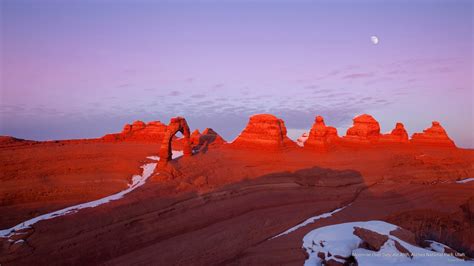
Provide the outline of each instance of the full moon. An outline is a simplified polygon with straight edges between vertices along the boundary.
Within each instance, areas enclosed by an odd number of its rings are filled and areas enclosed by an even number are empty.
[[[371,38],[370,38],[372,43],[375,45],[377,45],[379,42],[379,38],[376,36],[371,36]]]

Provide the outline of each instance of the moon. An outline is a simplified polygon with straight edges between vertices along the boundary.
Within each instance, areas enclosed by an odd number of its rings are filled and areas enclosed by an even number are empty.
[[[379,38],[378,37],[374,35],[375,36],[372,36],[370,37],[371,41],[374,45],[377,45],[379,42]]]

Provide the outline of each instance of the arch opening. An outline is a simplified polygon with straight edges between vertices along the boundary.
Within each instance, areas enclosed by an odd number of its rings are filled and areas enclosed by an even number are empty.
[[[190,132],[189,127],[184,117],[175,117],[171,119],[166,131],[161,145],[159,154],[160,158],[160,163],[165,163],[169,162],[172,158],[172,143],[173,137],[177,134],[181,133],[183,136],[182,140],[183,146],[183,153],[184,157],[192,155],[191,143],[190,138]]]

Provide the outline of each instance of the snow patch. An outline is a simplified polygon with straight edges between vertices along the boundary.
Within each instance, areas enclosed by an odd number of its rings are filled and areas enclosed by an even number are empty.
[[[456,183],[461,184],[467,183],[473,181],[474,181],[474,178],[467,178],[460,180],[456,181]]]
[[[293,227],[292,227],[285,231],[269,239],[273,239],[290,233],[297,230],[298,229],[307,225],[313,223],[318,220],[330,217],[336,213],[341,211],[347,207],[348,207],[352,204],[349,204],[345,206],[337,209],[330,212],[324,213],[323,214],[308,218],[308,219],[301,223]]]
[[[309,133],[305,132],[296,140],[296,142],[298,146],[303,147],[305,142],[306,142],[309,137]]]
[[[388,233],[398,228],[397,226],[392,224],[381,221],[368,221],[366,222],[354,222],[332,225],[315,229],[304,236],[303,241],[303,247],[309,255],[304,265],[321,265],[323,261],[318,257],[318,253],[323,253],[327,261],[333,259],[337,261],[344,262],[341,257],[348,258],[352,256],[357,260],[358,265],[432,265],[436,266],[456,264],[454,265],[473,265],[472,262],[462,260],[448,254],[421,248],[410,244]],[[364,249],[358,246],[363,242],[360,238],[353,234],[355,227],[360,227],[388,236],[388,239],[378,252]],[[410,257],[398,251],[395,245],[396,240],[411,253],[413,257]],[[334,257],[338,255],[339,258]]]

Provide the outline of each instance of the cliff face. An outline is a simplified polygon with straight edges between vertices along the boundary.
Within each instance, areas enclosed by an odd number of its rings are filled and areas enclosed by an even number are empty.
[[[287,137],[287,130],[283,120],[269,114],[260,114],[249,117],[250,119],[246,127],[235,140],[231,144],[233,147],[258,149],[269,150],[277,150],[292,147],[296,147],[295,143]]]

